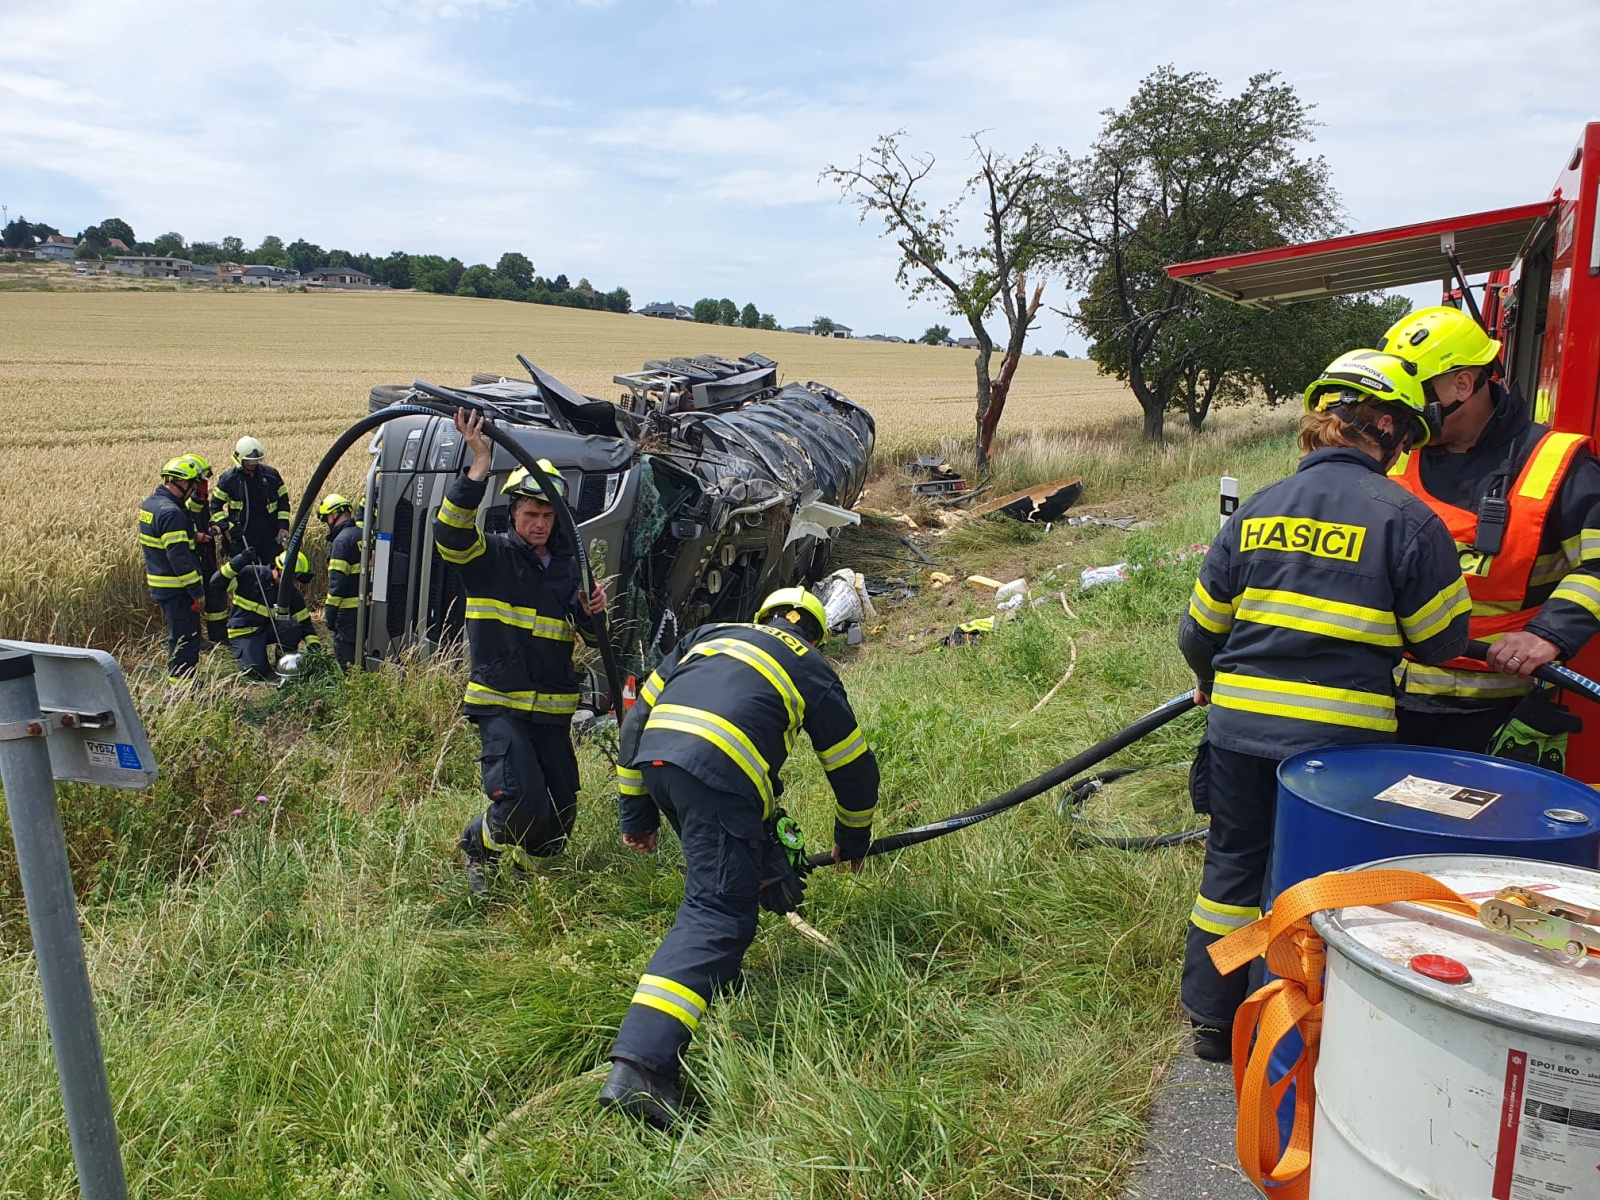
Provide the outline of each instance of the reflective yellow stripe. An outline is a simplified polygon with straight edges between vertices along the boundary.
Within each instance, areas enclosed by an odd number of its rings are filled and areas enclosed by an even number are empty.
[[[325,598],[325,607],[335,609],[353,609],[359,607],[359,598],[354,596],[344,597],[330,595]]]
[[[1575,443],[1584,440],[1583,435],[1568,433],[1556,433],[1546,437],[1540,446],[1536,460],[1528,469],[1523,483],[1518,492],[1519,496],[1540,501],[1546,496],[1558,470],[1570,447]]]
[[[1574,544],[1570,549],[1567,542],[1563,542],[1563,550],[1539,556],[1535,561],[1529,583],[1529,588],[1536,588],[1556,583],[1571,569],[1579,564],[1575,537],[1568,540]],[[1592,557],[1600,557],[1599,551]]]
[[[190,532],[183,530],[176,530],[162,535],[140,534],[140,544],[147,547],[164,549],[176,545],[186,545],[193,548],[194,544]]]
[[[1211,698],[1213,703],[1225,708],[1295,719],[1391,732],[1397,727],[1392,696],[1294,681],[1268,679],[1221,672],[1216,675]]]
[[[542,713],[557,715],[571,715],[576,709],[580,697],[578,693],[544,693],[532,691],[501,692],[475,682],[468,682],[464,702],[469,705],[506,707],[518,711]]]
[[[1463,579],[1458,577],[1410,616],[1401,616],[1400,623],[1409,642],[1420,643],[1442,632],[1458,617],[1471,612],[1472,602]]]
[[[1189,613],[1194,620],[1204,628],[1214,633],[1225,634],[1230,630],[1234,622],[1234,609],[1232,604],[1219,604],[1197,580],[1194,586],[1189,608]]]
[[[330,559],[327,568],[329,575],[356,573],[356,564],[341,559]]]
[[[541,615],[536,608],[515,606],[495,599],[468,596],[465,613],[467,620],[493,620],[531,632],[534,636],[564,642],[571,642],[575,636],[567,621]]]
[[[442,559],[454,565],[464,565],[482,555],[486,550],[486,542],[480,530],[472,546],[464,550],[456,550],[448,547],[442,543],[436,542],[436,547]]]
[[[819,754],[824,770],[830,772],[842,767],[858,758],[867,751],[867,743],[862,731],[857,727],[850,734]]]
[[[731,657],[761,674],[778,693],[784,704],[789,720],[787,740],[792,744],[793,735],[803,721],[805,707],[803,698],[791,678],[774,657],[763,650],[735,638],[717,638],[695,646],[690,652],[688,657],[722,654]]]
[[[646,974],[641,977],[630,1003],[639,1004],[656,1009],[680,1020],[693,1032],[706,1011],[706,1002],[697,993],[665,977]]]
[[[271,617],[271,611],[269,607],[236,594],[233,598],[233,604],[235,608],[264,617]]]
[[[223,562],[220,571],[225,580],[233,580],[238,577],[238,573],[234,568],[230,559]]]
[[[198,572],[190,572],[180,576],[162,575],[146,573],[147,586],[152,588],[185,589],[191,585],[201,583],[201,578]]]
[[[734,762],[751,781],[763,803],[764,817],[770,812],[773,796],[769,765],[744,732],[717,714],[704,710],[678,705],[662,704],[654,707],[646,723],[646,729],[665,729],[700,737],[715,746]]]
[[[1247,588],[1237,603],[1237,620],[1312,633],[1344,640],[1387,646],[1400,646],[1401,640],[1392,613],[1379,609],[1322,599],[1311,595],[1284,590]]]
[[[1573,574],[1565,577],[1550,595],[1550,602],[1564,600],[1578,605],[1600,620],[1600,583],[1588,575]]]
[[[1507,699],[1528,693],[1533,687],[1533,680],[1479,671],[1460,670],[1407,661],[1398,670],[1399,684],[1407,694],[1442,696],[1472,699]]]
[[[438,514],[440,521],[450,526],[462,529],[476,529],[476,509],[467,509],[455,504],[447,498],[443,502]]]
[[[622,795],[647,795],[648,791],[642,779],[642,773],[639,769],[623,766],[619,764],[616,769],[619,790]]]
[[[874,817],[875,807],[860,811],[848,809],[842,805],[836,805],[835,815],[838,823],[849,828],[865,828],[871,825]]]
[[[639,691],[640,699],[653,706],[658,699],[661,691],[665,684],[659,673],[653,671]]]
[[[1212,901],[1201,895],[1197,895],[1191,912],[1190,921],[1204,931],[1220,936],[1225,936],[1250,924],[1262,916],[1259,907],[1227,905]]]

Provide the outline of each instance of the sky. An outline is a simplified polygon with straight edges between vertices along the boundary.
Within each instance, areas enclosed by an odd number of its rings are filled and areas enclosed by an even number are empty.
[[[1087,149],[1102,121],[1159,64],[1211,73],[1231,94],[1256,72],[1277,70],[1312,105],[1322,126],[1312,151],[1326,156],[1351,229],[1375,228],[1544,199],[1587,120],[1600,119],[1600,0],[1417,0],[1108,2],[743,0],[258,0],[0,0],[0,205],[72,233],[114,214],[130,222],[142,240],[173,229],[192,240],[237,235],[253,246],[267,233],[355,251],[433,253],[492,264],[507,249],[526,253],[540,273],[629,288],[635,303],[728,296],[798,325],[825,314],[857,331],[915,335],[934,322],[957,324],[930,301],[910,302],[895,282],[895,250],[819,173],[855,161],[880,133],[904,129],[910,148],[936,157],[928,199],[951,199],[970,170],[965,136],[981,131],[999,149]],[[1083,347],[1058,316],[1046,315],[1029,344],[1045,351]],[[1053,281],[1045,304],[1066,307],[1071,297]]]

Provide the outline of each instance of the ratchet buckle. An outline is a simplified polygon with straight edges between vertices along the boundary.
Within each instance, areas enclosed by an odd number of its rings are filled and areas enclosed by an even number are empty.
[[[1502,888],[1495,899],[1485,901],[1479,908],[1479,922],[1490,931],[1553,950],[1574,964],[1591,955],[1600,957],[1600,910],[1588,909],[1543,896],[1521,887]]]

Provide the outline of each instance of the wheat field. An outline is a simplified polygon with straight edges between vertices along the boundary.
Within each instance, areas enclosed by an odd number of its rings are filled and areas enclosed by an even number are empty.
[[[610,399],[620,392],[611,375],[637,369],[648,359],[689,353],[763,353],[779,361],[785,378],[824,381],[866,404],[878,421],[882,449],[927,444],[971,431],[972,354],[956,349],[823,339],[506,302],[418,294],[88,290],[0,293],[0,392],[7,416],[0,433],[0,631],[9,636],[78,638],[105,644],[142,632],[153,609],[144,599],[132,528],[133,511],[154,485],[160,464],[177,453],[197,450],[221,468],[240,433],[260,437],[295,497],[331,441],[365,411],[371,386],[417,379],[463,384],[478,370],[518,375],[518,351],[588,395]],[[1021,364],[1004,428],[1081,428],[1127,417],[1137,410],[1126,390],[1083,361],[1030,357]],[[334,484],[353,487],[362,464],[352,453]]]

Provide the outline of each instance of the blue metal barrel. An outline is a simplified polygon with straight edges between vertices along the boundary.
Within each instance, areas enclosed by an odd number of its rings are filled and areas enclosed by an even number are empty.
[[[1585,784],[1536,767],[1468,752],[1386,744],[1333,746],[1292,756],[1281,762],[1270,874],[1270,896],[1317,875],[1398,856],[1453,854],[1529,859],[1600,869],[1600,794]],[[1267,1077],[1276,1081],[1291,1068],[1302,1046],[1293,1032],[1275,1050]],[[1279,1109],[1280,1135],[1286,1144],[1292,1126],[1295,1090],[1290,1087]],[[1401,789],[1410,803],[1377,798],[1409,780],[1419,781]]]

